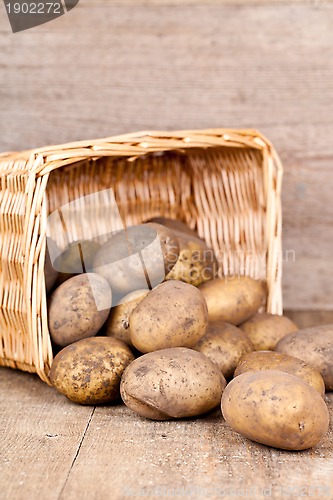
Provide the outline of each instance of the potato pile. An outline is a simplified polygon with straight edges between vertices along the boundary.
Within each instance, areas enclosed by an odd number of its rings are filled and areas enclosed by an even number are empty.
[[[104,242],[74,242],[59,258],[54,270],[48,254],[45,266],[46,287],[50,294],[48,298],[49,329],[56,354],[50,372],[50,381],[55,388],[74,402],[88,405],[105,404],[122,401],[140,417],[158,420],[186,418],[205,414],[220,405],[224,419],[231,429],[258,443],[286,450],[303,450],[318,444],[328,430],[329,416],[324,397],[326,391],[333,390],[333,325],[301,330],[287,317],[265,313],[267,294],[266,283],[247,276],[218,276],[218,263],[212,251],[200,237],[182,222],[161,217],[119,231]]]

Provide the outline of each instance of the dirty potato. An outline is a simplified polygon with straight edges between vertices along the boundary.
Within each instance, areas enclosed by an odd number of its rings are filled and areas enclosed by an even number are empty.
[[[163,255],[165,274],[168,274],[173,268],[177,262],[179,255],[180,248],[178,238],[175,234],[171,229],[160,224],[151,222],[144,225],[155,230],[160,243]]]
[[[193,347],[205,333],[208,323],[208,316],[206,304],[200,291],[193,286],[179,281],[168,281],[156,287],[140,302],[130,315],[130,335],[132,344],[142,353],[178,346]]]
[[[114,337],[120,339],[132,347],[132,343],[130,338],[129,319],[130,315],[137,305],[146,297],[150,290],[137,290],[125,296],[119,304],[112,308],[104,327],[104,332],[106,336]]]
[[[245,333],[234,325],[221,321],[209,322],[206,333],[193,348],[197,351],[205,355],[218,365],[226,379],[230,379],[233,375],[235,369],[243,356],[248,353],[253,351],[254,349],[251,341]]]
[[[285,354],[272,351],[255,351],[243,356],[234,373],[235,377],[249,371],[274,370],[279,370],[298,377],[305,381],[322,395],[325,393],[325,385],[322,377],[319,372],[301,360],[292,356]]]
[[[275,348],[275,351],[291,355],[300,359],[320,372],[324,380],[327,391],[333,391],[333,324],[304,329],[297,332],[288,334],[279,341]]]
[[[50,372],[50,379],[51,383],[58,391],[66,396],[74,402],[86,405],[92,405],[108,403],[112,402],[118,399],[120,395],[120,379],[126,367],[134,360],[134,356],[126,344],[117,339],[104,337],[96,337],[81,340],[70,345],[61,350],[54,358]]]
[[[72,243],[59,255],[55,261],[56,268],[59,272],[59,276],[57,282],[58,286],[68,279],[78,274],[87,273],[92,271],[92,265],[94,257],[101,246],[99,243],[92,240],[80,240]]]
[[[176,264],[166,277],[166,280],[179,280],[192,285],[197,286],[215,277],[218,271],[218,263],[214,254],[213,250],[209,248],[203,240],[197,237],[174,230],[174,234],[178,239],[180,247],[180,251],[178,260]]]
[[[233,379],[228,385],[223,393],[221,406],[223,415],[227,423],[232,429],[245,437],[262,444],[285,450],[302,450],[310,448],[319,443],[328,430],[329,422],[328,410],[323,398],[315,389],[298,377],[276,370],[261,371],[244,373]]]
[[[246,321],[257,312],[262,305],[264,305],[266,297],[266,284],[262,281],[256,280],[247,276],[235,276],[215,279],[202,284],[199,288],[203,294],[207,303],[209,318],[210,321],[225,321],[236,326]]]
[[[59,346],[66,346],[81,339],[94,336],[100,329],[106,320],[110,312],[112,296],[110,287],[106,280],[100,276],[93,273],[88,273],[75,276],[66,281],[55,290],[52,294],[49,301],[49,317],[48,315],[49,328],[52,340]]]
[[[226,383],[222,374],[216,364],[209,360],[206,356],[191,349],[178,347],[158,351],[143,355],[135,360],[124,372],[121,383],[121,397],[126,405],[141,416],[152,419],[159,420],[188,417],[203,414],[220,404],[222,393]]]
[[[187,224],[180,220],[176,219],[169,218],[163,217],[155,217],[145,221],[148,222],[152,222],[160,224],[172,230],[172,231],[176,231],[182,234],[185,234],[195,238],[199,238],[199,236],[197,232],[196,231],[191,229]]]
[[[177,261],[179,253],[179,247],[178,240],[169,229],[157,224],[142,224],[135,226],[129,227],[113,235],[99,250],[94,260],[93,267],[94,271],[104,277],[109,283],[115,296],[119,297],[118,303],[126,295],[134,290],[152,288],[162,282],[166,275]]]
[[[248,335],[252,342],[255,350],[273,350],[278,341],[286,335],[293,332],[297,331],[298,327],[295,323],[285,316],[276,315],[263,312],[264,313],[257,313],[239,327]]]

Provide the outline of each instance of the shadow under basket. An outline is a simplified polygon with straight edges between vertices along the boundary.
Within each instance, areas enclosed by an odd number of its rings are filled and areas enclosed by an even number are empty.
[[[87,202],[90,206],[83,221],[74,217],[70,224],[56,232],[57,244],[61,248],[72,241],[94,237],[97,230],[102,234],[139,223],[155,216],[162,216],[180,219],[196,230],[214,251],[219,262],[219,276],[230,274],[245,275],[267,280],[268,295],[266,307],[268,312],[282,314],[281,281],[281,196],[282,166],[273,145],[256,130],[206,130],[167,132],[143,132],[91,141],[85,141],[0,156],[0,348],[0,365],[37,373],[43,381],[49,383],[48,375],[53,357],[47,317],[47,301],[44,272],[48,223],[51,214],[61,213],[61,207],[70,206],[77,215]],[[105,211],[105,206],[111,204],[112,198],[118,210]]]

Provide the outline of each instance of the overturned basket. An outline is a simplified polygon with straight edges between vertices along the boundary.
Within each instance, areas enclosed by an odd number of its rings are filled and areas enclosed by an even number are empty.
[[[86,141],[0,156],[1,189],[0,194],[0,365],[37,373],[46,383],[53,357],[47,319],[47,306],[44,273],[47,221],[48,215],[71,202],[81,204],[86,195],[112,189],[123,224],[128,226],[158,215],[182,219],[198,232],[214,250],[218,258],[221,273],[238,273],[267,279],[268,289],[267,311],[275,313],[282,313],[281,284],[281,191],[282,167],[274,148],[265,137],[253,130],[215,130],[167,132],[144,132],[92,141]],[[60,230],[57,242],[59,246],[83,237],[89,238],[89,223],[84,227],[70,227],[65,239]],[[107,230],[115,230],[111,217],[106,217]],[[96,206],[95,219],[99,212]]]

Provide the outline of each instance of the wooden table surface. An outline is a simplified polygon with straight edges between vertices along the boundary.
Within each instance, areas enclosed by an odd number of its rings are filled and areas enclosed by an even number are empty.
[[[95,407],[85,407],[74,404],[39,380],[37,376],[1,367],[0,372],[1,425],[0,454],[0,496],[2,500],[40,499],[86,499],[109,500],[133,497],[156,498],[184,497],[195,498],[286,498],[309,497],[317,499],[333,498],[333,392],[324,397],[329,407],[331,419],[330,431],[319,445],[310,450],[299,452],[288,452],[266,447],[243,438],[228,428],[218,408],[205,417],[175,421],[159,422],[143,419],[122,405]],[[333,313],[289,312],[290,316],[302,327],[323,323],[333,322]]]

